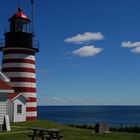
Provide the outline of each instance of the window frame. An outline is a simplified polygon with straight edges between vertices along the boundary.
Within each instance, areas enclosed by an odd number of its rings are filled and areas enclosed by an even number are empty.
[[[22,104],[17,104],[17,108],[16,113],[18,114],[22,114]]]

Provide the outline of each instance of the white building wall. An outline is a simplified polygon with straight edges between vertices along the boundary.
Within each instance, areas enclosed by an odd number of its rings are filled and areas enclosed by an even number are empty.
[[[14,107],[14,103],[9,100],[7,102],[8,110],[7,108],[7,113],[9,116],[9,121],[12,122],[13,122],[14,110],[13,111]]]
[[[4,93],[0,93],[0,125],[3,124],[4,116],[5,115],[7,114],[7,107],[6,109],[7,101],[7,95]]]

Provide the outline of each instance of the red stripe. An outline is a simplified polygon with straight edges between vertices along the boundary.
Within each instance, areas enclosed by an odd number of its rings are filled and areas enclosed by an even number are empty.
[[[37,108],[35,107],[26,107],[26,111],[28,112],[37,111]]]
[[[28,97],[29,101],[27,102],[37,102],[37,101],[36,97]]]
[[[14,58],[16,59],[5,59],[1,62],[4,64],[5,63],[24,63],[35,64],[35,61],[34,60],[26,59],[18,59]]]
[[[2,71],[5,72],[28,72],[35,73],[35,69],[31,68],[19,67],[8,67],[6,68],[2,68]]]
[[[16,49],[12,50],[14,49],[10,49],[8,50],[3,50],[3,53],[6,54],[16,54],[14,53],[19,54],[29,54],[34,55],[35,54],[35,50],[34,49],[32,50],[20,50]]]
[[[37,120],[37,116],[33,116],[31,117],[26,117],[26,120]]]
[[[13,87],[15,90],[15,92],[31,92],[36,93],[36,88],[28,87]]]
[[[21,77],[10,77],[11,82],[29,82],[36,83],[36,79],[35,78],[31,78]]]

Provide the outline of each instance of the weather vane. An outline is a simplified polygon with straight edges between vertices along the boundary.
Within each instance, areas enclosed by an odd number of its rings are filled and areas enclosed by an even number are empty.
[[[35,33],[34,24],[34,0],[30,0],[32,5],[32,28],[33,38],[34,36],[34,31]]]
[[[36,0],[30,0],[32,7],[32,31],[34,37],[35,28],[34,30],[34,1]],[[21,7],[21,0],[18,0],[18,7]]]
[[[21,6],[21,0],[18,0],[18,6]]]

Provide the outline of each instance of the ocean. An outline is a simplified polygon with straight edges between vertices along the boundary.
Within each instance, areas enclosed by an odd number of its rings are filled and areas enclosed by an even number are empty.
[[[112,126],[125,126],[132,125],[132,126],[136,125],[140,125],[140,106],[38,106],[38,119],[43,120],[49,120],[64,124],[86,124],[93,125],[97,123],[102,122],[108,123]]]

